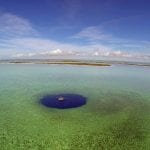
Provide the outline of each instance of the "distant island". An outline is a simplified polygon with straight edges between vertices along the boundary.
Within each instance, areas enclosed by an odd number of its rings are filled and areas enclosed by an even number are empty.
[[[78,65],[91,66],[112,66],[110,64],[102,63],[98,63],[84,62],[76,61],[78,62],[65,61],[67,62],[43,62],[39,64],[62,64],[66,65],[64,64],[69,65]]]
[[[58,64],[62,65],[60,64],[65,65],[75,65],[90,66],[111,66],[111,64],[102,62],[85,61],[83,60],[49,60],[45,59],[47,60],[41,59],[43,60],[39,59],[35,59],[31,60],[26,59],[24,60],[1,60],[0,63],[15,64]]]
[[[0,64],[47,64],[54,65],[52,64],[67,65],[72,65],[93,66],[103,66],[120,65],[141,66],[150,67],[150,63],[148,62],[136,62],[120,61],[115,61],[99,60],[82,60],[66,59],[11,59],[9,60],[0,60]]]

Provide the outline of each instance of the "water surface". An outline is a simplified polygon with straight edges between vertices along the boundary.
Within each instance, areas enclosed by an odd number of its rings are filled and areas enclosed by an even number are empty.
[[[78,66],[63,65],[13,64],[1,64],[0,67],[0,146],[3,150],[14,149],[40,149],[44,150],[48,149],[63,150],[85,149],[96,150],[105,149],[109,150],[130,149],[138,149],[145,150],[150,149],[150,125],[150,67],[123,66],[119,65],[108,67]],[[69,109],[62,109],[48,108],[39,104],[39,99],[45,95],[52,94],[58,94],[61,93],[76,93],[80,95],[83,95],[88,98],[88,103],[81,107]]]

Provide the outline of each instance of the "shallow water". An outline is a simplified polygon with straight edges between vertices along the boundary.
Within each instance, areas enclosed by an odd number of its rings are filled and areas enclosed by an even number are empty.
[[[107,149],[142,149],[150,149],[150,100],[150,67],[123,66],[119,65],[108,67],[79,66],[61,65],[46,65],[5,64],[1,64],[0,67],[0,146],[3,150],[14,149],[50,149],[61,150],[88,149],[92,150]],[[39,104],[40,98],[48,94],[58,94],[61,93],[73,93],[83,95],[88,98],[87,104],[81,107],[69,109],[65,110],[45,107]]]

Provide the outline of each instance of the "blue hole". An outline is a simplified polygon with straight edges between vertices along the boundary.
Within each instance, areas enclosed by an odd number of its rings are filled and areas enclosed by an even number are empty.
[[[41,98],[41,104],[42,104],[47,107],[51,107],[55,108],[64,109],[70,108],[79,107],[86,104],[86,98],[84,96],[76,94],[59,94],[57,95],[47,95]]]

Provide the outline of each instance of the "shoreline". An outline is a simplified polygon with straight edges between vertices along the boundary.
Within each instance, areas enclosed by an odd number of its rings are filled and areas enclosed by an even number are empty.
[[[102,63],[95,63],[81,62],[44,62],[40,63],[35,63],[38,64],[54,64],[67,65],[74,65],[87,66],[112,66],[110,64]]]
[[[54,64],[63,65],[70,65],[87,66],[106,66],[119,65],[136,66],[146,67],[150,67],[150,63],[134,62],[117,61],[106,61],[98,60],[100,61],[96,60],[97,61],[91,60],[81,60],[61,59],[60,60],[56,59],[48,59],[44,60],[40,59],[22,59],[22,60],[17,59],[15,60],[0,60],[0,64],[43,64],[56,65]]]
[[[54,64],[63,65],[72,65],[87,66],[111,66],[111,64],[103,63],[97,63],[83,62],[77,61],[79,62],[27,62],[19,61],[16,61],[12,62],[5,62],[1,63],[0,61],[0,64],[48,64],[52,65],[50,64],[54,65],[52,64],[56,65]]]

